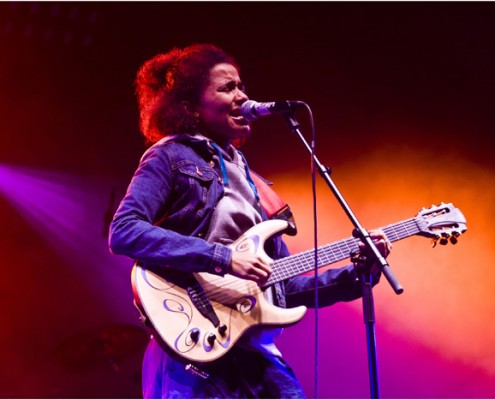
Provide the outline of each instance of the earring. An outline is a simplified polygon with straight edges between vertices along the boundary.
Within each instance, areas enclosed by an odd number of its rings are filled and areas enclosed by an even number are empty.
[[[194,112],[193,115],[194,119],[193,124],[193,129],[197,130],[201,130],[201,122],[200,113],[198,112]]]

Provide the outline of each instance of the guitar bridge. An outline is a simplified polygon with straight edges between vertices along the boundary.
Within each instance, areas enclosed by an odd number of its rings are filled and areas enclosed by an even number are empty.
[[[215,327],[219,327],[220,323],[219,319],[214,310],[209,300],[199,282],[195,281],[187,287],[187,292],[193,304],[203,317],[207,318]]]

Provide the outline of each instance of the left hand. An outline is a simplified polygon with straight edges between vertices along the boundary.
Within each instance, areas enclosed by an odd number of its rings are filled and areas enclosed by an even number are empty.
[[[386,259],[391,252],[392,248],[392,244],[381,229],[377,229],[369,231],[370,236],[381,255]],[[367,257],[373,257],[373,255],[370,255],[366,246],[362,243],[359,244],[361,254]],[[380,266],[374,261],[371,266],[371,273],[374,274],[380,272]]]

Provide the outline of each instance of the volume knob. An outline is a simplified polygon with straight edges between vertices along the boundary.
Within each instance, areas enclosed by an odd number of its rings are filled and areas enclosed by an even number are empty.
[[[200,330],[197,328],[191,329],[190,336],[193,342],[198,342],[200,333]]]
[[[221,324],[218,328],[218,330],[222,337],[223,336],[224,336],[227,330],[227,325],[225,324]]]
[[[213,344],[216,339],[216,335],[212,333],[210,333],[209,335],[208,333],[207,340],[210,345],[214,345]]]

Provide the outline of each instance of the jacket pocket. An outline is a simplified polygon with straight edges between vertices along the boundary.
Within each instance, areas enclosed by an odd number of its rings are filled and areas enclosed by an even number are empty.
[[[200,218],[204,215],[207,204],[208,193],[212,188],[212,184],[216,177],[215,171],[209,166],[202,166],[187,160],[185,160],[178,165],[178,177],[176,189],[180,209],[176,211],[182,217],[188,218],[193,214]]]
[[[188,161],[180,164],[178,167],[180,173],[189,177],[206,183],[211,181],[215,178],[215,174],[211,167],[204,166],[200,166],[194,163]]]

